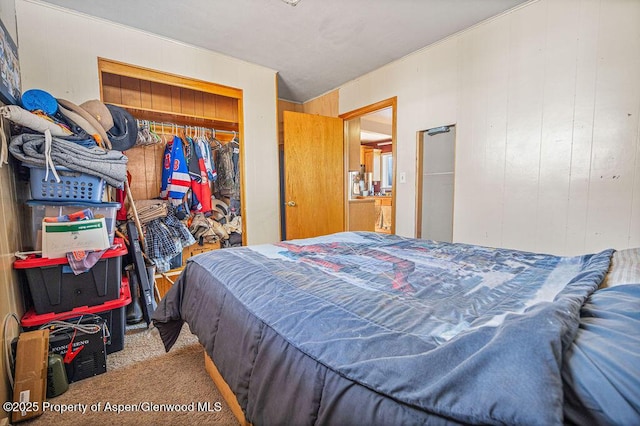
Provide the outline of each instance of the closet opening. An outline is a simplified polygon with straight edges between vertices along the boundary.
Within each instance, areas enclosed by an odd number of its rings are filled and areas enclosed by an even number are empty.
[[[98,57],[98,67],[102,102],[125,109],[136,120],[138,135],[136,145],[126,151],[130,181],[127,196],[122,202],[134,217],[138,216],[139,234],[156,237],[160,230],[171,226],[156,226],[155,218],[145,222],[146,218],[135,212],[163,204],[161,221],[170,219],[175,228],[187,228],[181,238],[186,241],[169,251],[157,249],[157,244],[149,244],[143,237],[141,244],[144,252],[156,266],[158,293],[161,298],[172,284],[166,277],[177,277],[189,257],[206,251],[246,244],[246,215],[244,198],[243,93],[240,89],[136,66]],[[194,238],[187,239],[187,232]]]

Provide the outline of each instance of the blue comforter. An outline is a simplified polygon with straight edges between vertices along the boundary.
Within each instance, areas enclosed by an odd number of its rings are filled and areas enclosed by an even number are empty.
[[[459,422],[491,424],[561,424],[563,419],[563,394],[561,372],[563,354],[576,334],[581,306],[602,280],[609,266],[611,249],[594,255],[563,257],[459,244],[440,243],[369,233],[341,233],[325,237],[225,250],[196,257],[191,261],[208,270],[252,314],[302,352],[345,378],[409,406]]]

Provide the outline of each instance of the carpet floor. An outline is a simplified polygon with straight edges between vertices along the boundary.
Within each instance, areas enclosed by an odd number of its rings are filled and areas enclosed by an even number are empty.
[[[90,378],[71,383],[67,391],[57,397],[49,399],[50,407],[40,417],[21,423],[27,425],[140,425],[238,425],[237,421],[226,404],[204,368],[204,353],[196,338],[185,325],[176,344],[169,353],[165,353],[158,331],[154,328],[147,329],[145,324],[127,328],[124,349],[107,356],[107,372]],[[70,411],[72,407],[86,411]],[[63,407],[68,410],[62,414]]]

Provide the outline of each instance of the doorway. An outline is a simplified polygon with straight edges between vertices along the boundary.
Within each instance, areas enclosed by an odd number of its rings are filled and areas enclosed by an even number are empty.
[[[395,97],[340,115],[345,124],[346,190],[345,205],[347,205],[345,221],[347,231],[371,231],[395,234],[395,211],[396,131],[397,98]]]
[[[417,145],[417,161],[416,234],[417,238],[428,239],[452,243],[453,235],[454,191],[455,171],[455,125],[449,125],[418,132]]]

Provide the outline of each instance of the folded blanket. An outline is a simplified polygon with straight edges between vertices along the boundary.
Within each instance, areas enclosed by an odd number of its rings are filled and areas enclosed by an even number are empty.
[[[8,105],[0,107],[0,115],[19,125],[26,127],[38,132],[44,133],[45,130],[49,130],[53,136],[57,136],[62,137],[71,135],[72,133],[69,129],[62,126],[52,120],[49,120],[40,115],[35,114],[32,112],[28,111],[17,105]]]
[[[140,223],[145,224],[155,219],[167,217],[168,212],[168,201],[164,200],[152,199],[154,200],[136,200],[135,205]],[[130,209],[127,214],[127,218],[130,220],[134,220],[134,216],[132,209]]]
[[[49,157],[54,165],[66,167],[72,170],[88,174],[104,179],[108,184],[117,188],[123,188],[126,177],[127,164],[128,158],[119,151],[111,150],[107,151],[98,147],[88,148],[64,139],[52,137]],[[19,160],[27,164],[43,167],[47,167],[47,157],[45,153],[45,135],[39,134],[21,134],[12,138],[9,147],[11,154]]]

